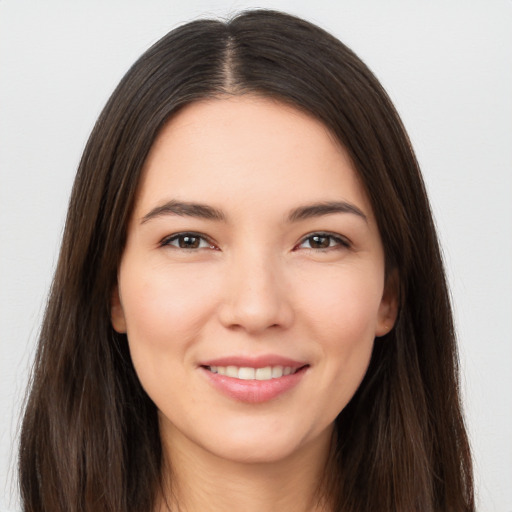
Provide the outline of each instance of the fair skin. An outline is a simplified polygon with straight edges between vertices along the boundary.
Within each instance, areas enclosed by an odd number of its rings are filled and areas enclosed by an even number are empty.
[[[249,95],[200,101],[184,108],[164,127],[151,150],[145,166],[118,275],[118,286],[112,299],[112,323],[117,332],[126,332],[134,365],[142,385],[157,407],[165,456],[172,466],[173,496],[166,499],[188,512],[232,510],[257,511],[289,510],[300,511],[327,510],[314,499],[329,450],[334,420],[356,391],[368,367],[374,341],[392,328],[397,310],[394,288],[385,284],[383,248],[370,204],[348,156],[320,122],[290,107],[268,99]]]

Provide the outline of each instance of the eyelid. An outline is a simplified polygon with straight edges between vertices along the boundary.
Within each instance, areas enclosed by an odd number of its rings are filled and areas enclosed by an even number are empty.
[[[338,233],[329,232],[325,231],[315,231],[303,236],[293,249],[296,250],[309,239],[313,238],[315,236],[324,237],[328,237],[337,242],[337,245],[324,248],[306,248],[307,250],[316,251],[324,251],[331,250],[342,247],[343,248],[351,248],[352,244],[350,240],[344,236],[343,236]]]
[[[190,251],[201,249],[214,249],[218,250],[217,246],[211,238],[204,234],[199,232],[189,231],[183,231],[181,232],[173,233],[162,238],[159,243],[158,242],[159,247],[171,247],[175,249],[181,250]],[[201,247],[189,249],[181,248],[173,245],[169,242],[175,241],[181,237],[185,237],[187,236],[198,238],[207,243],[209,247]]]

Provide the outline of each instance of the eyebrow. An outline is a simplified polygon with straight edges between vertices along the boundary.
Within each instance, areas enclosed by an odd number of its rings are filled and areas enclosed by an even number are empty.
[[[356,206],[345,201],[331,201],[327,202],[321,202],[299,207],[291,211],[288,218],[289,222],[293,222],[326,215],[338,213],[350,213],[362,218],[366,222],[368,222],[366,215]]]
[[[187,202],[183,202],[175,200],[170,200],[164,204],[154,208],[141,218],[141,224],[143,224],[154,218],[167,215],[171,215],[186,216],[210,220],[225,221],[226,217],[222,211],[207,205],[203,204]]]
[[[209,220],[222,221],[226,221],[226,215],[220,210],[205,204],[170,200],[163,204],[155,207],[142,217],[141,225],[155,218],[168,215],[174,215],[199,218]],[[295,222],[311,218],[323,216],[338,213],[348,213],[356,215],[367,222],[367,217],[358,207],[345,201],[331,201],[310,204],[293,209],[288,216],[288,222]]]

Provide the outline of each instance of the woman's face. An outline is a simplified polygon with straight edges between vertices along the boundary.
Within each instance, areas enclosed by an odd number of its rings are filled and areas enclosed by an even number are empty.
[[[229,460],[256,462],[279,460],[329,439],[334,420],[355,393],[367,369],[375,337],[385,334],[392,327],[396,313],[395,294],[385,286],[383,249],[372,210],[349,157],[320,122],[288,106],[252,95],[199,102],[182,109],[162,130],[147,159],[118,275],[118,287],[113,297],[112,320],[115,330],[127,333],[132,359],[142,385],[158,408],[162,435],[171,446],[191,446]]]

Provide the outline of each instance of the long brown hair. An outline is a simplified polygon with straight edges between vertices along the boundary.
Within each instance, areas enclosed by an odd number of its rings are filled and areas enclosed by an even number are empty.
[[[108,102],[92,132],[81,161],[71,197],[61,251],[42,329],[21,434],[19,465],[21,495],[25,512],[152,512],[161,481],[162,455],[156,409],[141,387],[130,359],[126,337],[113,331],[110,321],[110,302],[140,175],[149,149],[163,125],[182,106],[200,99],[228,94],[257,94],[283,101],[320,119],[349,151],[373,207],[384,246],[387,269],[398,273],[401,311],[393,331],[376,341],[368,373],[354,397],[338,417],[325,484],[336,512],[390,511],[409,512],[474,511],[471,459],[460,404],[456,347],[448,292],[435,229],[418,165],[404,128],[386,93],[369,70],[353,52],[325,31],[303,20],[278,12],[259,10],[240,14],[229,21],[199,20],[175,29],[150,48],[126,74]]]

